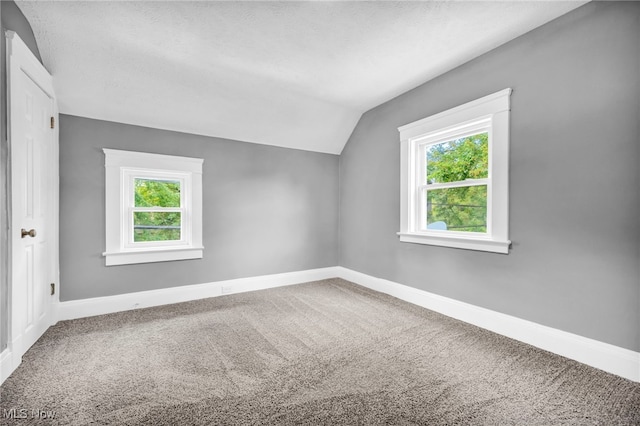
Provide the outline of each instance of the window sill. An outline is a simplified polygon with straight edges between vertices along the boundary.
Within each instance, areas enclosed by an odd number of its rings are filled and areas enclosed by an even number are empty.
[[[511,241],[501,241],[484,238],[479,238],[467,237],[430,235],[398,232],[398,235],[401,242],[440,246],[454,248],[491,252],[504,254],[508,254]]]
[[[103,253],[106,259],[106,266],[146,263],[171,261],[193,259],[199,259],[203,257],[203,247],[192,247],[176,248],[168,248],[130,251]]]

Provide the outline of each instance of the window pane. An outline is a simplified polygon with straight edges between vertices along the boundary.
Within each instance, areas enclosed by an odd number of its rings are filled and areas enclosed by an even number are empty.
[[[180,181],[146,179],[140,178],[136,178],[134,182],[135,196],[135,207],[180,207]]]
[[[487,185],[474,186],[429,190],[427,192],[427,229],[444,229],[452,231],[457,231],[486,233],[487,205]]]
[[[468,179],[479,179],[488,177],[488,133],[486,132],[432,145],[427,148],[427,184],[461,181]]]
[[[173,241],[181,239],[181,212],[134,212],[134,242],[153,241]]]

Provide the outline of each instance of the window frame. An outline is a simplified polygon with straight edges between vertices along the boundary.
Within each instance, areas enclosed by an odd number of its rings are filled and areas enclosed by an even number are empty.
[[[149,247],[176,246],[191,245],[192,236],[190,232],[191,221],[188,216],[191,204],[190,196],[191,190],[191,175],[185,172],[161,171],[145,169],[123,168],[123,198],[126,207],[120,212],[123,216],[120,221],[127,226],[122,226],[122,239],[124,248],[129,249]],[[134,218],[135,212],[172,212],[174,211],[181,212],[181,240],[135,242],[134,231],[135,233]],[[180,207],[135,207],[135,179],[158,180],[180,181]]]
[[[202,233],[202,169],[203,159],[157,154],[117,150],[104,148],[105,160],[105,186],[106,250],[103,254],[107,266],[192,259],[203,258]],[[181,185],[181,208],[166,208],[170,210],[179,210],[181,214],[181,240],[134,242],[133,216],[135,211],[147,209],[157,211],[164,210],[165,208],[145,208],[135,207],[135,192],[134,187],[135,179],[150,179],[179,181]]]
[[[508,184],[509,172],[509,126],[511,89],[508,88],[492,94],[406,125],[399,127],[401,147],[401,218],[399,240],[405,242],[508,254],[511,242],[509,238]],[[487,232],[483,233],[430,229],[426,229],[426,202],[422,202],[427,186],[430,190],[448,187],[463,187],[487,184]],[[489,133],[489,156],[488,160],[489,172],[487,178],[437,184],[426,185],[426,147],[451,140],[466,135],[481,133]]]

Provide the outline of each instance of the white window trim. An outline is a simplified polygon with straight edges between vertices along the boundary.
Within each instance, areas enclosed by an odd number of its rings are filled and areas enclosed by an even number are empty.
[[[203,258],[202,233],[202,169],[203,159],[109,149],[105,149],[105,170],[106,208],[105,212],[106,222],[106,250],[103,254],[107,266]],[[183,227],[180,241],[173,241],[145,243],[133,243],[130,239],[131,215],[129,198],[133,196],[130,191],[132,179],[136,177],[166,177],[181,181],[181,209],[183,213]]]
[[[509,88],[406,125],[399,127],[401,146],[401,219],[399,237],[401,242],[415,243],[508,254],[510,244],[508,228],[509,222],[508,178],[509,174],[509,133],[510,95],[513,90]],[[489,144],[489,177],[485,179],[465,182],[464,186],[470,184],[487,184],[487,233],[477,235],[472,233],[421,229],[416,218],[421,217],[416,175],[417,152],[430,142],[441,140],[445,137],[454,136],[458,133],[467,133],[474,129],[485,129],[490,133]]]

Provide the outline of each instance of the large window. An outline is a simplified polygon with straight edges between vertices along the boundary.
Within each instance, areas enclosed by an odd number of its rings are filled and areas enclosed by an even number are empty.
[[[407,242],[507,253],[510,242],[508,238],[508,168],[510,88],[399,128],[401,138],[402,200],[400,241]]]
[[[115,265],[201,258],[203,249],[202,244],[202,159],[104,149],[106,174],[106,266]]]

